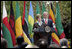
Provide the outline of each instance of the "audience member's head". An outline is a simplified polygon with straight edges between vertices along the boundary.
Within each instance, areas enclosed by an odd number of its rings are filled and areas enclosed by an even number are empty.
[[[25,48],[28,44],[24,42],[24,44],[23,42],[20,46],[20,48]]]
[[[24,38],[21,36],[20,35],[17,39],[17,44],[20,45],[24,42]]]
[[[1,48],[7,48],[8,46],[7,45],[7,41],[3,38],[1,38]]]
[[[65,38],[61,39],[60,40],[60,46],[62,47],[63,46],[67,46],[68,48],[68,40]]]
[[[36,45],[40,47],[38,48],[47,48],[48,44],[47,40],[43,39],[39,39]]]
[[[60,46],[53,42],[53,44],[52,42],[48,48],[60,48]]]
[[[61,46],[61,48],[69,48],[66,46]]]
[[[24,48],[40,48],[38,46],[34,45],[28,45]]]

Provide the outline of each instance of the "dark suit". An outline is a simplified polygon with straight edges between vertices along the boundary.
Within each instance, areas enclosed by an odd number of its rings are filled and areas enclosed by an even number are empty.
[[[48,19],[48,21],[46,25],[48,25],[52,30],[53,31],[54,31],[53,24],[52,20],[50,19]],[[45,23],[43,18],[42,21],[44,23]]]
[[[52,32],[56,33],[58,35],[55,31],[55,29],[53,27],[53,23],[51,19],[48,19],[48,21],[46,25],[50,27]],[[51,35],[52,34],[48,35],[48,46],[51,42]],[[43,18],[42,21],[44,23],[45,23]]]
[[[56,33],[55,29],[53,27],[53,21],[50,19],[48,19],[48,21],[46,25],[50,27],[53,32],[55,32],[59,37],[58,33]],[[44,19],[42,19],[42,21],[45,25]]]

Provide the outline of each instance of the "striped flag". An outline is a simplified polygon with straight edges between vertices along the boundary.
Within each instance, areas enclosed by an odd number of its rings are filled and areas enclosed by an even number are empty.
[[[55,24],[55,19],[53,7],[51,2],[50,14],[49,15],[49,20],[50,18],[53,22],[53,26],[56,32],[57,32],[57,30]]]
[[[52,35],[52,41],[56,43],[58,45],[60,45],[60,40],[58,36],[54,33],[52,33],[51,37]]]
[[[12,38],[12,34],[13,32],[9,24],[7,16],[7,12],[5,6],[5,1],[3,1],[3,18],[2,16],[3,21],[2,25],[3,37],[4,38],[7,40],[8,44],[8,48],[13,48],[13,45],[12,40],[13,42]],[[15,39],[14,38],[14,40],[15,40]]]
[[[16,38],[20,36],[21,36],[25,39],[23,40],[29,44],[31,44],[31,43],[27,37],[25,33],[22,29],[22,24],[21,19],[19,6],[18,2],[16,2],[16,11],[15,24],[15,28],[16,34]]]
[[[14,12],[12,2],[11,0],[10,9],[10,14],[9,23],[11,27],[14,32],[15,35],[15,23]]]
[[[28,19],[28,23],[29,25],[28,26],[30,38],[32,43],[34,43],[33,35],[34,33],[32,31],[34,23],[34,16],[33,9],[31,1],[30,2],[30,6]]]
[[[15,22],[13,9],[12,5],[12,1],[11,2],[11,3],[10,7],[11,5],[10,10],[10,16],[9,23],[11,27],[12,31],[13,29],[13,34],[12,32],[13,36],[12,35],[13,39],[12,37],[13,42],[13,46],[17,45],[16,44],[15,33],[14,35],[15,31]]]
[[[23,18],[22,18],[22,28],[23,28],[23,30],[25,32],[26,35],[25,35],[28,40],[25,39],[25,41],[30,44],[31,42],[30,42],[30,36],[29,36],[29,32],[28,32],[28,15],[27,15],[27,6],[26,6],[26,1],[24,1],[24,11],[23,11]],[[30,43],[29,42],[30,42]]]
[[[56,33],[52,33],[52,41],[59,45],[60,40],[58,36],[57,37],[57,33],[56,35],[57,31],[55,24],[55,19],[53,7],[51,2],[50,14],[49,15],[49,19],[50,19],[53,21],[53,25],[54,29],[55,29]]]
[[[64,31],[62,25],[61,21],[60,10],[58,2],[56,4],[56,18],[55,23],[56,21],[56,26],[60,39],[65,37]]]

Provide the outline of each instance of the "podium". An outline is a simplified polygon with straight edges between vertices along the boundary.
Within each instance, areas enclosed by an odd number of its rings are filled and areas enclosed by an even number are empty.
[[[39,36],[39,38],[34,40],[36,41],[37,42],[36,40],[43,39],[48,40],[48,39],[51,35],[52,32],[50,27],[48,26],[42,27],[42,26],[38,28],[34,28],[33,31],[33,32],[38,34]],[[37,37],[37,36],[36,35],[36,37]]]

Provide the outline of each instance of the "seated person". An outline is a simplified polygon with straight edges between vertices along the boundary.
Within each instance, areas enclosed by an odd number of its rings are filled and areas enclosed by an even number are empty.
[[[7,41],[3,38],[1,38],[1,48],[8,48]]]
[[[62,38],[61,40],[60,38],[60,45],[61,47],[64,46],[68,47],[68,40],[66,38]]]
[[[60,48],[60,46],[53,42],[49,45],[48,49],[49,48]]]
[[[69,48],[67,46],[63,46],[60,48]]]
[[[24,42],[24,38],[21,36],[20,35],[17,39],[17,44],[19,44],[14,47],[15,48],[25,48],[28,44]]]
[[[24,48],[40,48],[38,46],[34,45],[28,45]]]
[[[39,48],[47,48],[48,46],[48,41],[45,39],[42,38],[38,40],[36,44]]]

